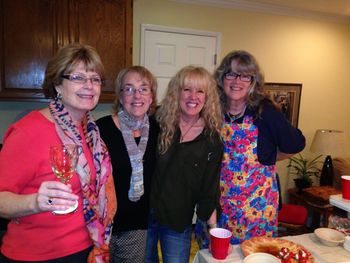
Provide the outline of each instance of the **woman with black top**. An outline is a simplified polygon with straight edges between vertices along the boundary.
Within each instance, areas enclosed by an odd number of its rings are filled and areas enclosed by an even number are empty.
[[[157,139],[159,128],[155,120],[148,116],[154,113],[156,105],[156,81],[152,74],[145,68],[140,66],[134,66],[125,69],[120,72],[116,80],[114,109],[112,115],[101,118],[97,122],[102,138],[105,142],[109,151],[111,158],[118,202],[118,211],[114,219],[114,228],[110,244],[111,262],[128,262],[133,263],[144,262],[148,220],[150,183],[155,166]]]
[[[216,222],[216,211],[219,199],[219,171],[223,149],[219,134],[222,119],[220,103],[215,81],[208,71],[201,67],[188,66],[183,68],[173,77],[169,83],[166,95],[157,114],[161,129],[158,147],[157,166],[152,180],[151,197],[151,218],[148,229],[146,263],[158,263],[157,242],[160,241],[163,262],[188,262],[191,244],[192,218],[197,206],[196,213],[199,218],[213,227]]]

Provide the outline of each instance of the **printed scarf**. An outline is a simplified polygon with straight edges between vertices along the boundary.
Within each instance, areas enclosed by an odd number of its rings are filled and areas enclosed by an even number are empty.
[[[113,217],[116,211],[116,198],[111,166],[110,159],[107,149],[103,141],[101,140],[98,128],[93,120],[90,112],[87,112],[82,122],[82,125],[88,147],[92,151],[93,161],[96,171],[96,180],[91,180],[90,170],[85,156],[82,150],[79,151],[79,157],[76,172],[79,176],[81,186],[83,194],[83,207],[84,219],[91,238],[94,244],[94,246],[89,256],[88,262],[105,263],[109,262],[109,245],[112,229],[112,223]],[[55,121],[56,132],[63,144],[76,144],[82,147],[82,137],[79,132],[78,128],[74,123],[68,112],[65,108],[60,99],[57,98],[49,104],[50,111]]]
[[[143,174],[143,156],[145,152],[148,140],[149,132],[149,121],[147,113],[142,120],[136,120],[125,111],[122,110],[118,112],[118,116],[120,127],[122,134],[128,153],[132,169],[132,172],[130,182],[130,187],[128,192],[128,196],[129,200],[135,202],[139,200],[144,193]],[[141,138],[139,144],[137,145],[134,137],[132,132],[136,130],[141,130]]]

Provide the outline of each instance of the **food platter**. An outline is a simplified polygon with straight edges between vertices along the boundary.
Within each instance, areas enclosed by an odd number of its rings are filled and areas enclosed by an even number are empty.
[[[249,254],[263,252],[261,253],[266,253],[271,254],[279,258],[282,263],[314,263],[314,258],[308,250],[302,246],[293,242],[283,239],[279,238],[263,237],[254,237],[245,241],[241,244],[241,248],[244,256],[248,256]]]

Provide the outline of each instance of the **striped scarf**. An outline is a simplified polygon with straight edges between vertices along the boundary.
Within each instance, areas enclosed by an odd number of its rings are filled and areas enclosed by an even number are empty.
[[[96,180],[91,180],[91,176],[89,166],[86,158],[82,151],[80,151],[76,171],[79,176],[81,186],[83,194],[83,207],[84,219],[91,238],[94,244],[94,247],[89,256],[88,262],[104,263],[109,261],[109,245],[112,229],[112,223],[113,217],[116,211],[116,198],[109,155],[106,147],[100,136],[98,128],[93,120],[90,112],[87,112],[82,122],[82,125],[86,140],[86,144],[92,153],[93,161],[96,171]],[[83,141],[78,128],[74,123],[68,112],[65,108],[60,99],[57,98],[49,104],[50,111],[55,121],[56,132],[63,144],[75,144],[82,147]]]
[[[126,111],[122,110],[117,113],[118,115],[119,121],[122,134],[128,153],[132,169],[132,172],[130,182],[130,187],[128,193],[128,197],[130,201],[135,202],[139,201],[144,192],[143,167],[143,158],[147,145],[149,133],[149,121],[147,113],[142,120],[136,120],[129,114]],[[133,136],[133,131],[141,129],[141,138],[139,144],[137,145]]]

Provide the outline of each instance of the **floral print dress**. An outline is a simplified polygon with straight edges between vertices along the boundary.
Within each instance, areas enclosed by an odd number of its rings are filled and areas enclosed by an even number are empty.
[[[254,124],[252,116],[245,115],[241,124],[226,119],[221,132],[222,138],[224,142],[224,153],[221,167],[220,186],[221,197],[220,202],[222,213],[218,221],[218,226],[228,229],[232,232],[231,244],[238,244],[245,240],[255,236],[275,236],[277,232],[277,213],[279,193],[276,178],[276,169],[275,165],[264,165],[259,162],[257,153],[258,129]]]
[[[222,212],[217,224],[220,227],[228,229],[232,232],[231,244],[239,244],[245,240],[255,236],[276,236],[277,232],[277,212],[279,195],[276,177],[276,169],[275,165],[264,165],[259,162],[257,153],[258,137],[258,128],[254,123],[253,116],[245,115],[241,124],[231,120],[229,116],[225,116],[225,121],[221,130],[221,134],[224,144],[224,152],[221,166],[220,185],[220,204]],[[201,249],[208,248],[209,242],[209,234],[206,227],[206,223],[197,219],[194,233]]]

